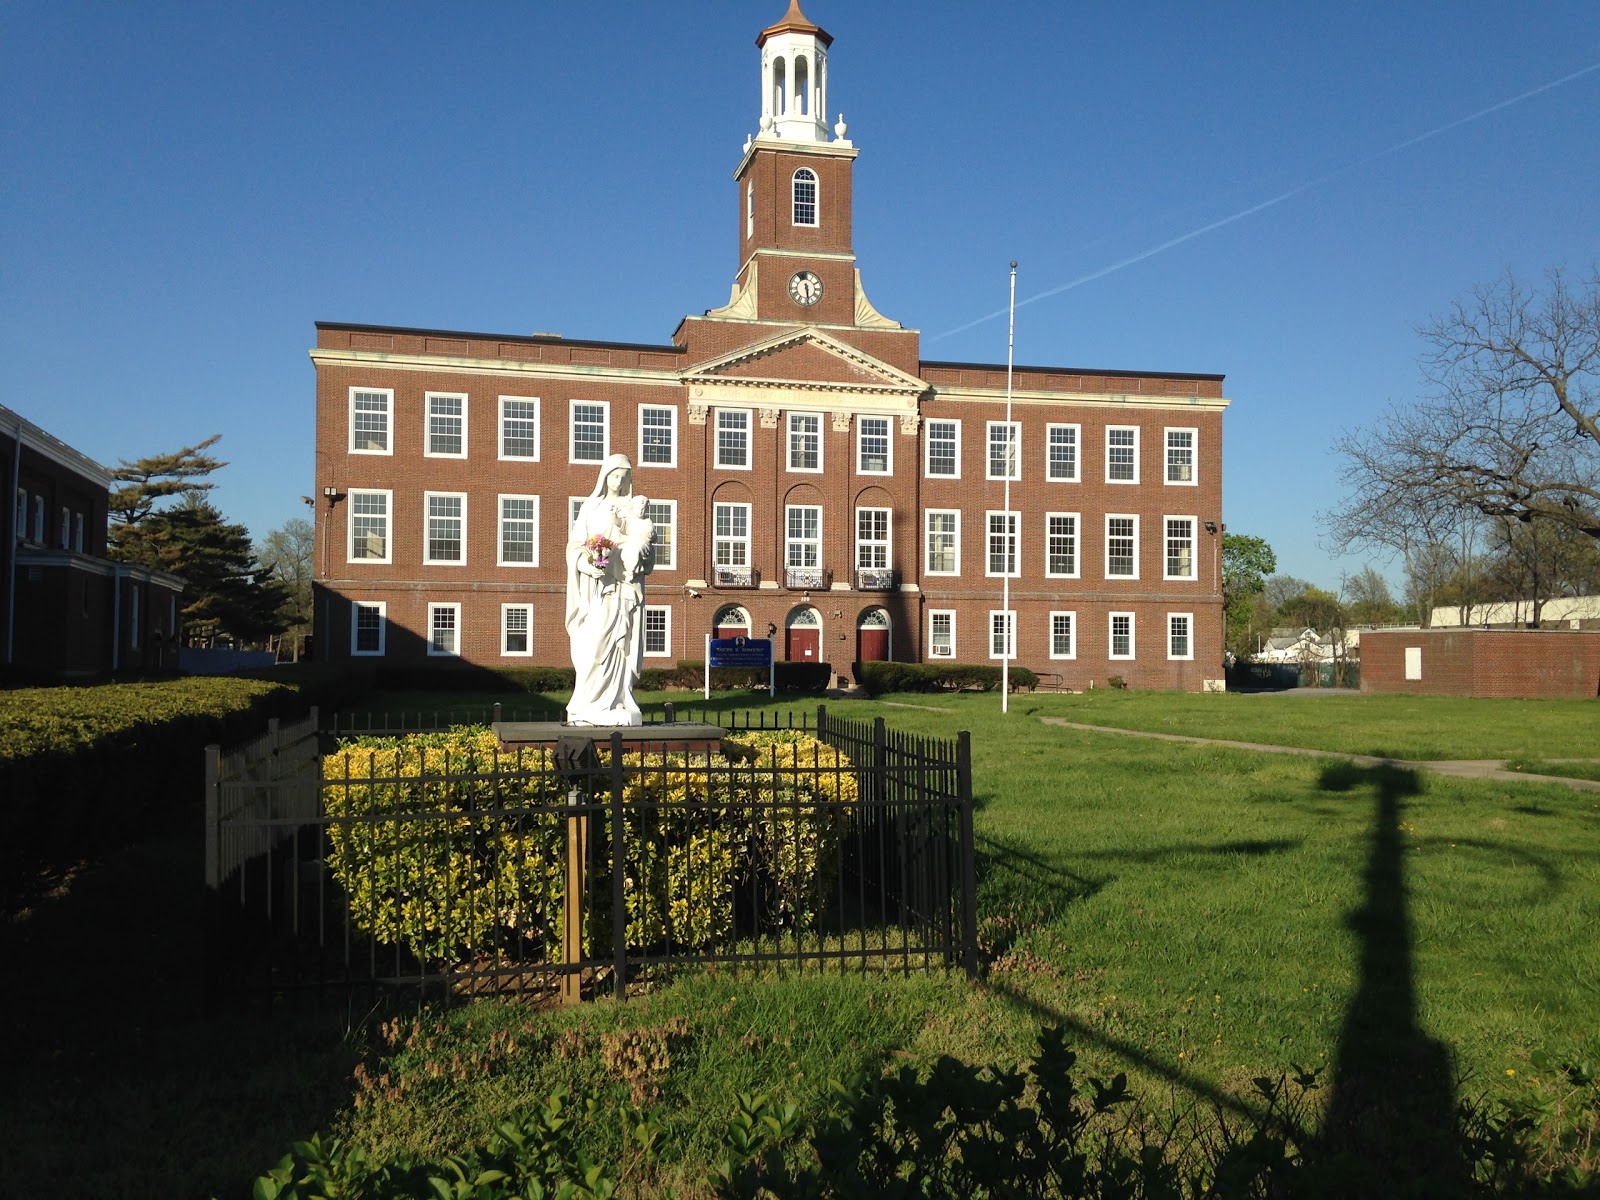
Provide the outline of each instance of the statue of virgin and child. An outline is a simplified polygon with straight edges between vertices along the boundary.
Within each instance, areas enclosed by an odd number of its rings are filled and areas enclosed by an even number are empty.
[[[644,577],[653,570],[653,524],[645,515],[646,498],[633,493],[631,460],[621,453],[604,459],[594,490],[583,502],[570,529],[566,548],[567,584],[565,624],[570,640],[572,661],[576,671],[575,689],[567,707],[567,724],[590,726],[635,726],[643,723],[633,692],[642,663],[644,640]]]

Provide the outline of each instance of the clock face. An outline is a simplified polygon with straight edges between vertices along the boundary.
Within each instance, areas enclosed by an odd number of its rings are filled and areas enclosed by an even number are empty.
[[[814,305],[821,299],[823,292],[823,283],[819,276],[808,270],[801,270],[793,275],[788,286],[790,296],[797,304],[808,307]]]

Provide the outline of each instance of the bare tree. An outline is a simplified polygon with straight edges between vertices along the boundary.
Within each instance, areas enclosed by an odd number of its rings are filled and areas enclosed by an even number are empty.
[[[1428,347],[1421,361],[1426,397],[1413,406],[1393,405],[1372,428],[1345,433],[1334,445],[1344,458],[1345,502],[1321,517],[1327,546],[1340,552],[1362,545],[1400,554],[1414,584],[1424,559],[1437,558],[1441,544],[1461,540],[1469,515],[1526,522],[1542,520],[1600,539],[1600,270],[1579,288],[1555,269],[1543,294],[1528,291],[1510,272],[1495,284],[1479,287],[1420,331]],[[1431,607],[1432,596],[1418,595],[1419,606]]]
[[[301,649],[312,623],[312,591],[315,533],[311,522],[301,518],[291,518],[282,528],[271,531],[257,547],[257,557],[273,580],[283,587],[284,601],[280,615],[286,627],[285,633],[290,644],[293,661],[299,662]]]

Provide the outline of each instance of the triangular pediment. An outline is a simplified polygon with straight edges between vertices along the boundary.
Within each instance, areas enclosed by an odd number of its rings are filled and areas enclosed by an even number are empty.
[[[687,386],[714,389],[720,396],[745,391],[752,393],[775,390],[816,392],[818,402],[827,406],[826,395],[880,396],[891,408],[916,399],[928,386],[924,381],[813,327],[790,330],[690,367],[681,377]]]

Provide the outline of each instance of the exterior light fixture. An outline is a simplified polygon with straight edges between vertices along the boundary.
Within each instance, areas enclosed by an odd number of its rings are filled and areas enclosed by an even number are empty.
[[[1207,532],[1211,534],[1216,534],[1218,530],[1217,522],[1213,520],[1205,520],[1204,525]]]

